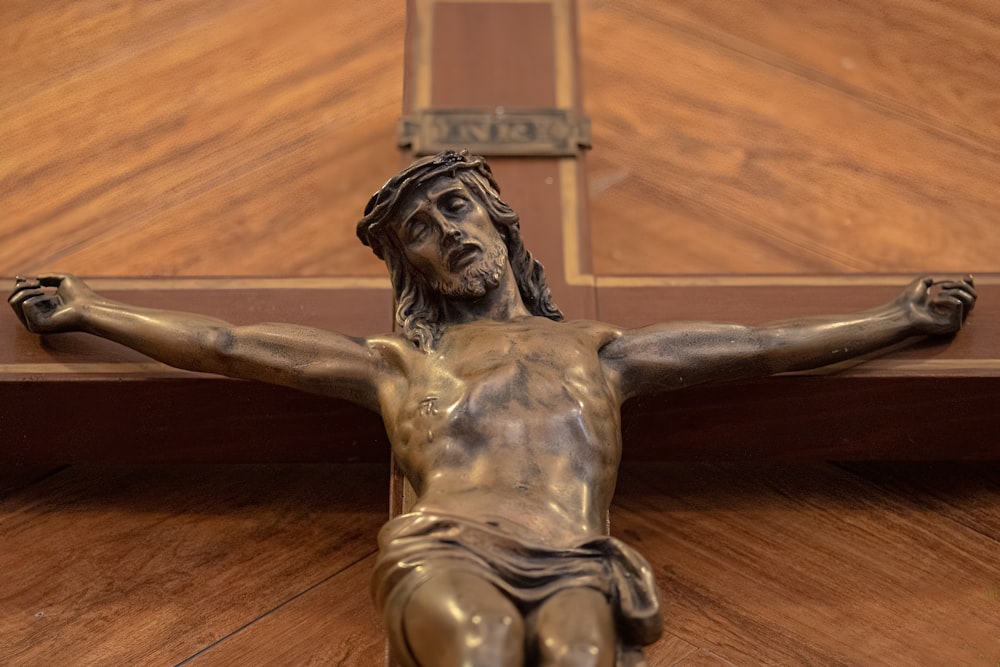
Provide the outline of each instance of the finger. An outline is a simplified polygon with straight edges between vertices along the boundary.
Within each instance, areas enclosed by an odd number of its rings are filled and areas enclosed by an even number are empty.
[[[34,288],[26,287],[15,292],[8,298],[8,302],[10,305],[15,307],[21,305],[29,299],[36,296],[43,296],[46,294],[37,284]]]
[[[33,289],[41,286],[37,279],[18,276],[15,280],[15,284],[13,290],[13,294],[25,289]]]
[[[912,299],[919,302],[926,298],[934,281],[932,277],[928,276],[915,279],[906,289],[905,293]]]
[[[973,307],[978,297],[977,291],[974,286],[964,281],[943,281],[939,284],[941,291],[946,291],[964,294],[969,296],[967,301],[969,310]]]
[[[24,317],[22,321],[28,329],[34,333],[45,333],[45,323],[51,321],[51,316],[58,307],[50,294],[42,293],[28,298],[23,301],[22,313]],[[29,311],[31,315],[30,320],[28,317]],[[35,326],[42,323],[42,327]]]
[[[31,328],[27,321],[24,309],[25,304],[28,299],[39,296],[44,296],[44,292],[39,289],[26,289],[13,293],[9,298],[8,302],[11,306],[15,314],[24,326],[30,330]]]
[[[52,294],[39,289],[36,294],[26,296],[23,300],[24,307],[42,307],[46,310],[52,310],[57,306],[56,297]]]
[[[23,291],[11,297],[10,302],[13,309],[17,317],[28,330],[34,332],[35,330],[28,318],[28,311],[34,311],[33,315],[40,310],[45,311],[50,311],[54,308],[50,303],[45,307],[41,306],[52,299],[48,295],[40,289],[36,290]]]
[[[975,288],[969,283],[963,280],[939,280],[934,283],[937,287],[945,289],[955,289],[974,290]]]
[[[952,282],[966,284],[971,286],[974,285],[974,277],[970,274],[966,274],[959,279],[951,278],[934,279],[933,281],[935,284],[939,284],[947,282]]]
[[[971,294],[973,298],[973,300],[968,309],[967,312],[973,308],[977,299],[978,299],[978,294],[974,284],[974,279],[972,274],[967,274],[962,281],[968,286],[965,291]]]
[[[947,297],[960,299],[963,303],[970,304],[975,303],[975,297],[971,294],[964,290],[958,289],[946,289],[939,292],[937,296],[938,298],[943,297]]]
[[[977,296],[977,291],[973,286],[963,281],[941,281],[935,284],[941,291],[959,291],[970,294],[974,300]]]
[[[957,314],[960,323],[964,318],[966,308],[964,303],[961,299],[949,294],[939,294],[934,300],[932,306],[934,311],[939,315],[949,318]]]
[[[26,317],[22,309],[16,307],[13,309],[15,314],[24,327],[28,328],[30,331],[30,328],[27,322]]]
[[[952,298],[961,302],[966,312],[972,309],[976,300],[975,295],[970,293],[964,289],[947,289],[940,292],[938,297]]]

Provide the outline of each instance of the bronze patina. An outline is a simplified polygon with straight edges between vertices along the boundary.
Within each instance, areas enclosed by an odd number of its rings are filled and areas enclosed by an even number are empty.
[[[406,666],[493,665],[643,665],[641,647],[657,639],[662,625],[657,589],[648,565],[636,551],[606,533],[621,451],[620,407],[627,398],[715,381],[747,379],[822,366],[883,348],[915,335],[947,335],[958,331],[977,299],[972,279],[914,279],[893,302],[857,314],[795,319],[753,327],[701,322],[664,323],[628,330],[597,321],[565,322],[551,300],[543,270],[521,243],[517,216],[504,202],[483,158],[450,151],[419,160],[391,179],[372,198],[356,231],[388,266],[395,292],[399,333],[357,338],[290,324],[232,325],[209,316],[134,307],[103,298],[69,274],[17,279],[10,303],[28,330],[41,334],[81,330],[116,341],[176,367],[284,385],[354,402],[382,415],[394,454],[417,495],[414,506],[382,528],[373,587],[397,659]]]

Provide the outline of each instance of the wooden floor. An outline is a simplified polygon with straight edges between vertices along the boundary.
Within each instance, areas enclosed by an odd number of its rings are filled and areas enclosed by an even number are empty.
[[[595,149],[588,158],[596,274],[1000,271],[1000,9],[990,0],[880,0],[876,2],[581,0],[585,103],[593,121]],[[0,276],[56,269],[91,275],[381,275],[384,269],[352,235],[366,197],[398,165],[393,128],[401,106],[403,2],[329,3],[318,0],[133,3],[88,0],[64,3],[11,0],[0,9]],[[380,464],[342,466],[74,467],[0,470],[0,665],[377,665],[385,645],[367,593],[376,531],[385,518],[387,469]],[[650,665],[1000,665],[1000,466],[993,464],[644,464],[624,467],[613,517],[613,530],[650,557],[665,598],[666,635],[650,652]]]

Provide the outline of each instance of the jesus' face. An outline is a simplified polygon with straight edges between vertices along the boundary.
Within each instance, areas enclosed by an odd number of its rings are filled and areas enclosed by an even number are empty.
[[[443,295],[464,298],[481,298],[489,290],[498,286],[507,264],[507,251],[505,243],[492,222],[486,209],[461,180],[451,177],[441,177],[428,182],[415,191],[401,210],[396,232],[408,261],[425,277],[432,288]]]

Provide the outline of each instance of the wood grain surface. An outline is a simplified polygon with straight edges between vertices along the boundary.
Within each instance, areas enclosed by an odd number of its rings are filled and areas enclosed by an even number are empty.
[[[579,3],[585,108],[592,118],[595,148],[588,157],[594,272],[599,276],[728,273],[998,271],[1000,13],[990,0],[735,1],[723,3],[583,0]],[[403,2],[223,1],[45,3],[9,0],[0,11],[0,276],[60,269],[87,275],[256,275],[377,277],[384,269],[353,236],[366,197],[399,166],[394,125],[402,106]],[[386,500],[380,466],[342,467],[93,467],[0,469],[0,663],[19,667],[56,664],[336,664],[369,667],[380,654],[380,631],[368,606],[367,571]],[[995,464],[857,464],[849,466],[643,465],[622,472],[613,526],[653,561],[667,604],[666,636],[649,651],[651,666],[997,664],[1000,604],[998,475]]]
[[[987,3],[892,0],[876,2],[681,2],[590,3],[581,20],[586,95],[594,123],[594,149],[590,165],[595,268],[598,275],[623,273],[943,271],[988,270],[997,262],[1000,233],[997,226],[1000,129],[995,81],[1000,73],[1000,31],[995,8]]]
[[[7,665],[162,665],[178,663],[268,615],[312,587],[321,586],[374,552],[373,536],[384,519],[384,489],[388,484],[387,465],[355,465],[342,469],[326,466],[76,467],[65,469],[0,501],[0,577],[0,663]],[[363,590],[352,590],[350,596],[368,602]]]
[[[686,465],[655,464],[626,466],[613,515],[613,531],[649,555],[664,595],[667,632],[736,665],[916,665],[959,664],[990,665],[1000,659],[1000,645],[995,630],[1000,624],[998,538],[995,520],[1000,498],[996,466],[856,464],[849,469],[833,466]],[[986,517],[973,520],[959,507],[989,508]]]
[[[310,0],[280,4],[260,1],[232,2],[111,3],[93,0],[54,6],[27,1],[4,3],[0,24],[5,46],[0,62],[4,77],[0,103],[4,142],[0,165],[3,221],[0,225],[0,274],[61,270],[96,275],[383,275],[383,267],[354,238],[353,227],[368,197],[399,164],[393,138],[401,100],[403,12],[398,2],[333,3]]]
[[[994,5],[977,0],[808,3],[744,0],[722,3],[593,0],[579,3],[584,102],[594,126],[588,185],[597,275],[682,273],[996,271],[1000,245],[995,213],[1000,207],[1000,108],[994,83],[1000,76],[1000,25]],[[384,1],[347,4],[316,1],[121,3],[92,0],[57,5],[15,0],[0,7],[0,71],[4,72],[0,96],[0,276],[59,269],[89,275],[382,275],[382,267],[354,238],[353,227],[368,196],[400,164],[394,144],[395,122],[402,108],[404,3]],[[525,219],[525,228],[552,221]]]
[[[0,596],[0,662],[11,665],[86,664],[167,665],[378,664],[384,645],[368,592],[375,533],[384,516],[385,465],[343,466],[160,467],[68,468],[0,500],[3,586]],[[612,515],[613,532],[649,557],[664,597],[666,635],[648,650],[650,666],[948,664],[993,665],[1000,657],[995,631],[1000,621],[1000,523],[1000,471],[996,463],[803,465],[632,463],[624,466]]]
[[[260,619],[182,663],[200,667],[262,664],[289,665],[380,665],[384,659],[386,647],[380,628],[381,624],[368,593],[375,557],[371,555],[302,593]]]

